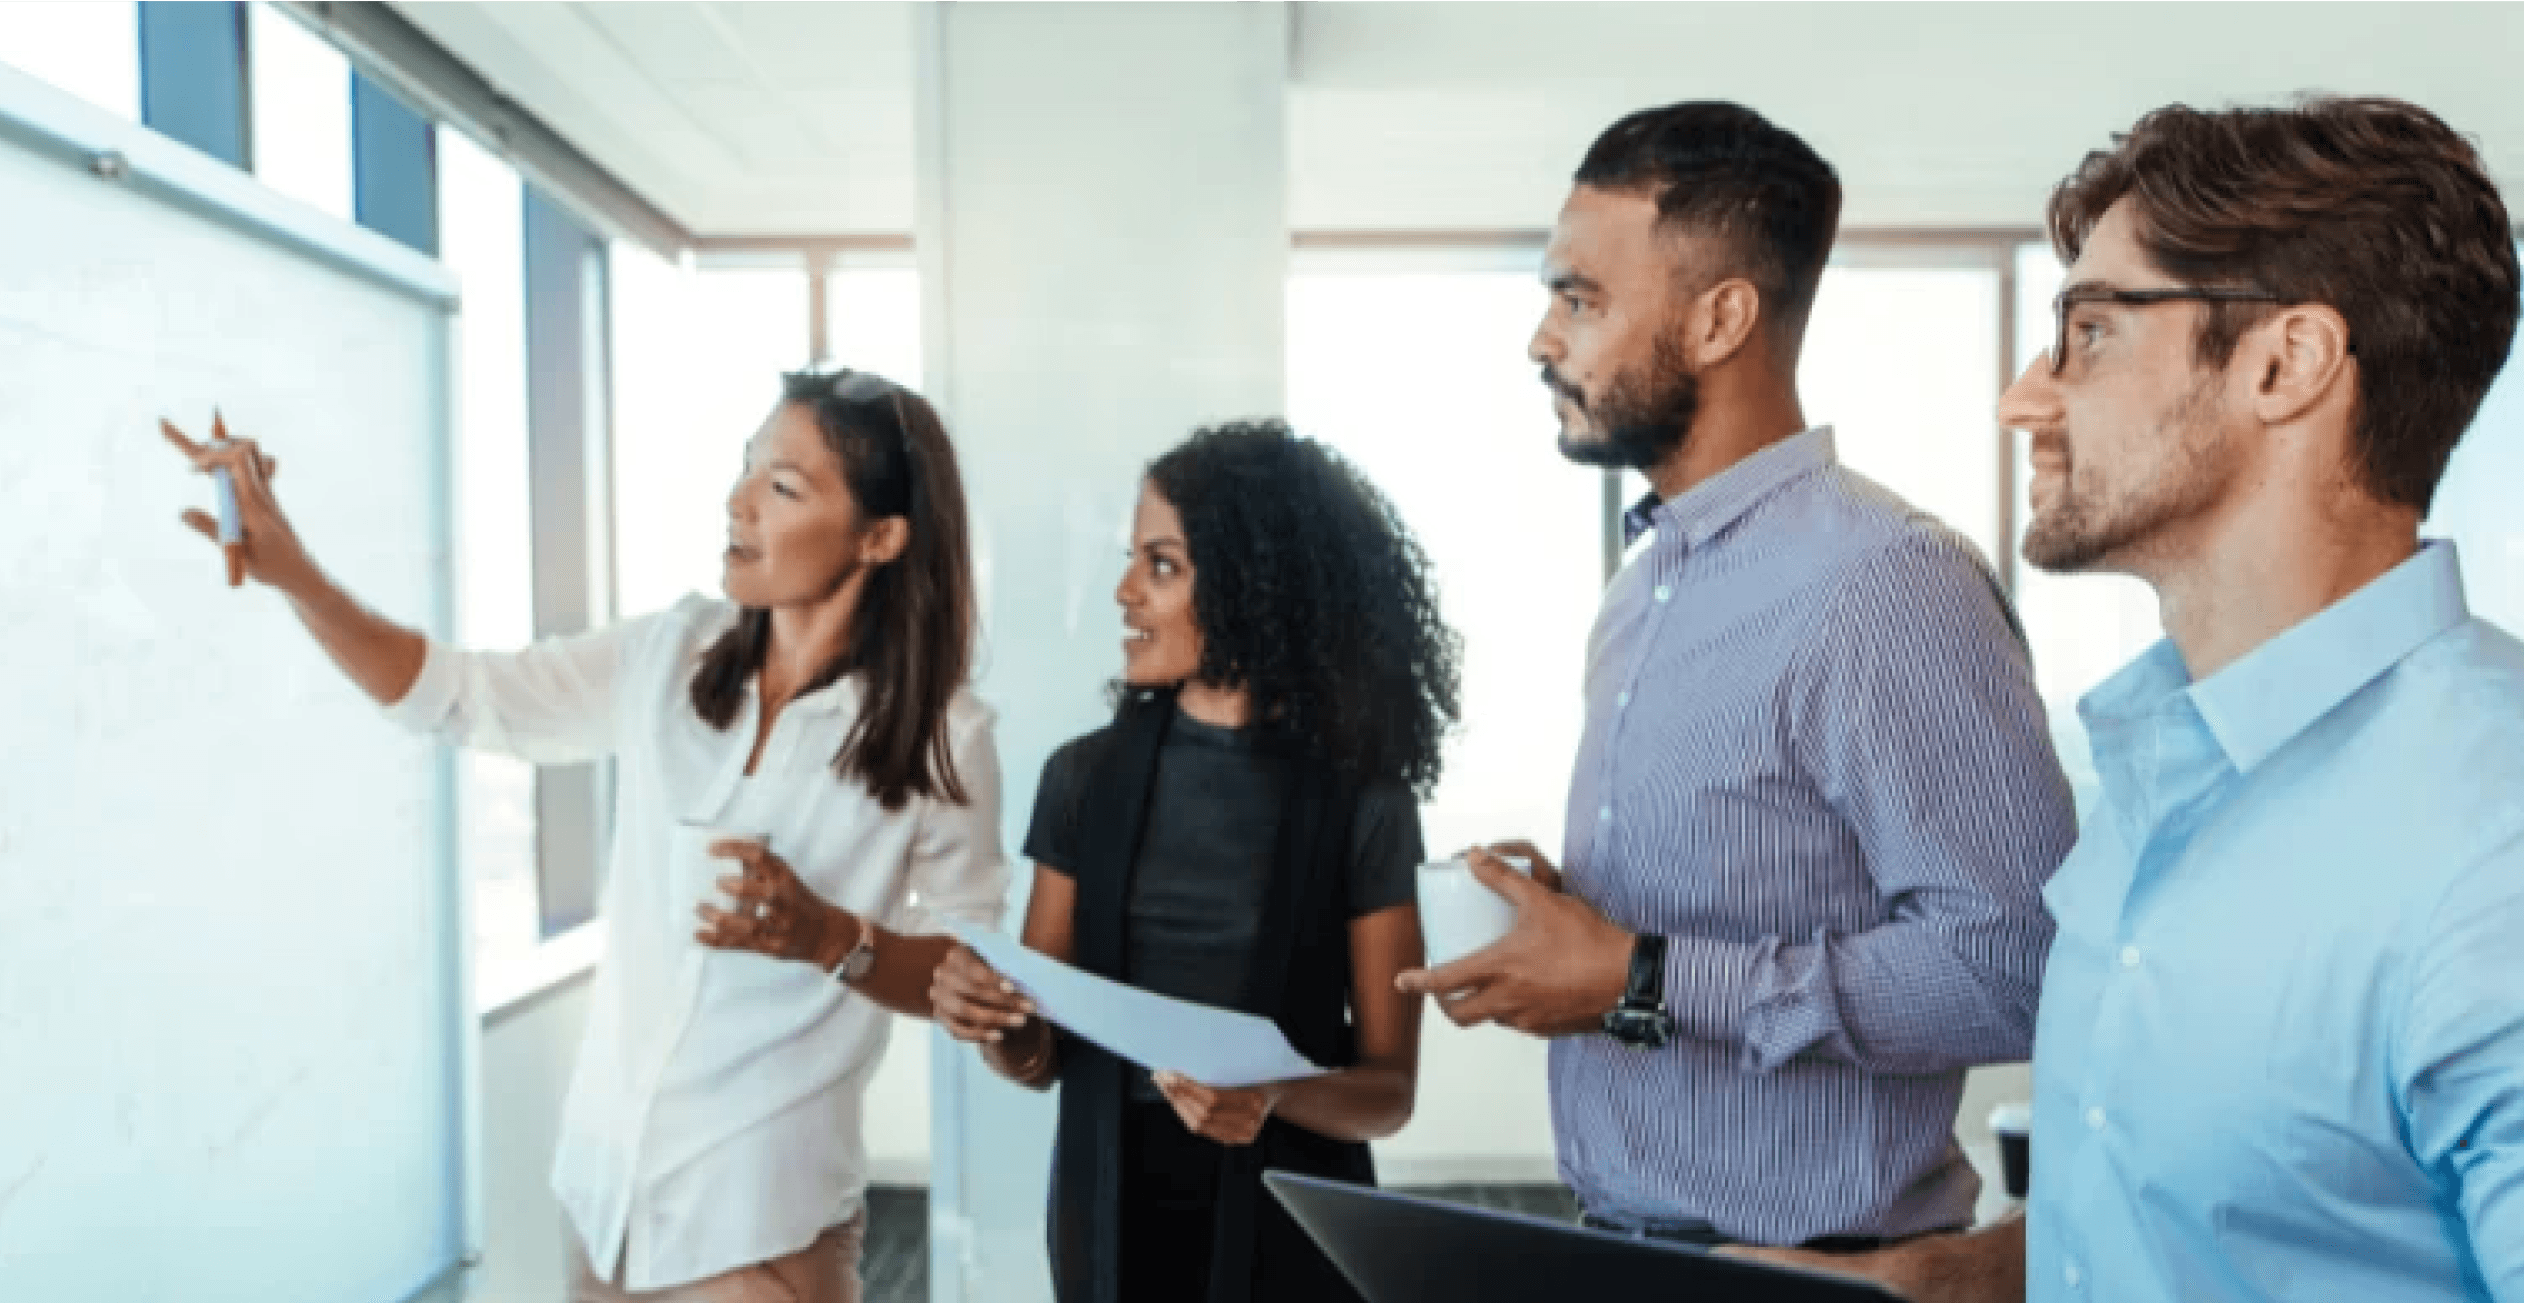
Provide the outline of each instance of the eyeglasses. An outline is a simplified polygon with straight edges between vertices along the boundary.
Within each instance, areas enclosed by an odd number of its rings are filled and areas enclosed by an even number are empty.
[[[844,368],[831,374],[831,391],[836,398],[851,402],[897,401],[901,390],[895,383],[877,374]]]
[[[2240,302],[2281,303],[2279,295],[2255,289],[2202,287],[2175,287],[2151,289],[2120,289],[2088,286],[2065,289],[2052,300],[2057,332],[2050,354],[2050,372],[2055,378],[2064,374],[2068,355],[2069,318],[2071,309],[2081,304],[2106,303],[2140,308],[2170,302]]]

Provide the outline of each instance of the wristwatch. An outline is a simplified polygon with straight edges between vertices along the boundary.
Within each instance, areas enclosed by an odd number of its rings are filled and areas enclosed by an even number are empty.
[[[830,974],[839,984],[852,985],[863,979],[873,967],[875,960],[875,926],[861,918],[858,934],[853,946],[830,970]]]
[[[1667,938],[1658,934],[1638,935],[1631,956],[1627,983],[1618,1004],[1603,1017],[1603,1031],[1617,1042],[1639,1049],[1660,1049],[1673,1039],[1674,1021],[1666,1007],[1663,986]]]

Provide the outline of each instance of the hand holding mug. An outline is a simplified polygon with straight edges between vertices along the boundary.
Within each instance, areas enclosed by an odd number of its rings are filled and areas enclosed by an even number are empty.
[[[713,948],[750,951],[776,958],[830,965],[847,953],[867,924],[816,896],[797,876],[794,870],[759,841],[729,838],[715,841],[708,847],[711,856],[738,861],[742,872],[719,877],[715,884],[736,903],[727,911],[704,902],[695,911],[702,924],[694,939]]]

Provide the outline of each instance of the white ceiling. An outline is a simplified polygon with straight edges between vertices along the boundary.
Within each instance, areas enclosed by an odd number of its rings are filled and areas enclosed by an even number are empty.
[[[2270,4],[1630,4],[1302,3],[1294,6],[1288,125],[1290,223],[1298,230],[1529,230],[1547,226],[1577,159],[1596,131],[1629,108],[1695,96],[1741,99],[1808,137],[1843,173],[1850,227],[2034,226],[2050,185],[2086,151],[2158,103],[2269,102],[2301,89],[2397,94],[2423,102],[2478,139],[2502,179],[2524,185],[2524,97],[2513,93],[2524,5]],[[904,233],[913,225],[914,12],[911,3],[446,3],[397,3],[398,11],[686,227],[702,235]]]
[[[703,235],[897,233],[909,230],[912,207],[912,16],[905,3],[450,3],[395,3],[400,14],[686,228]]]

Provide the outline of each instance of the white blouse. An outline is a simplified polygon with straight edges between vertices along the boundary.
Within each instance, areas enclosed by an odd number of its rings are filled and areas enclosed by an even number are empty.
[[[743,772],[759,723],[759,699],[749,682],[736,723],[720,732],[697,717],[689,688],[701,655],[737,615],[731,603],[692,595],[669,610],[509,653],[465,652],[431,643],[420,676],[389,717],[455,743],[550,764],[616,758],[614,846],[598,909],[608,931],[554,1161],[553,1188],[601,1274],[620,1261],[625,1288],[664,1289],[793,1252],[862,1208],[866,1175],[860,1103],[885,1046],[888,1012],[808,964],[711,949],[695,941],[697,903],[728,904],[713,880],[736,866],[704,853],[714,837],[760,835],[819,897],[899,933],[936,933],[949,918],[997,928],[1009,874],[999,840],[1000,786],[991,710],[966,689],[951,701],[947,726],[967,805],[916,796],[888,814],[862,783],[841,781],[831,764],[859,704],[854,679],[797,698],[779,714],[753,777]]]

